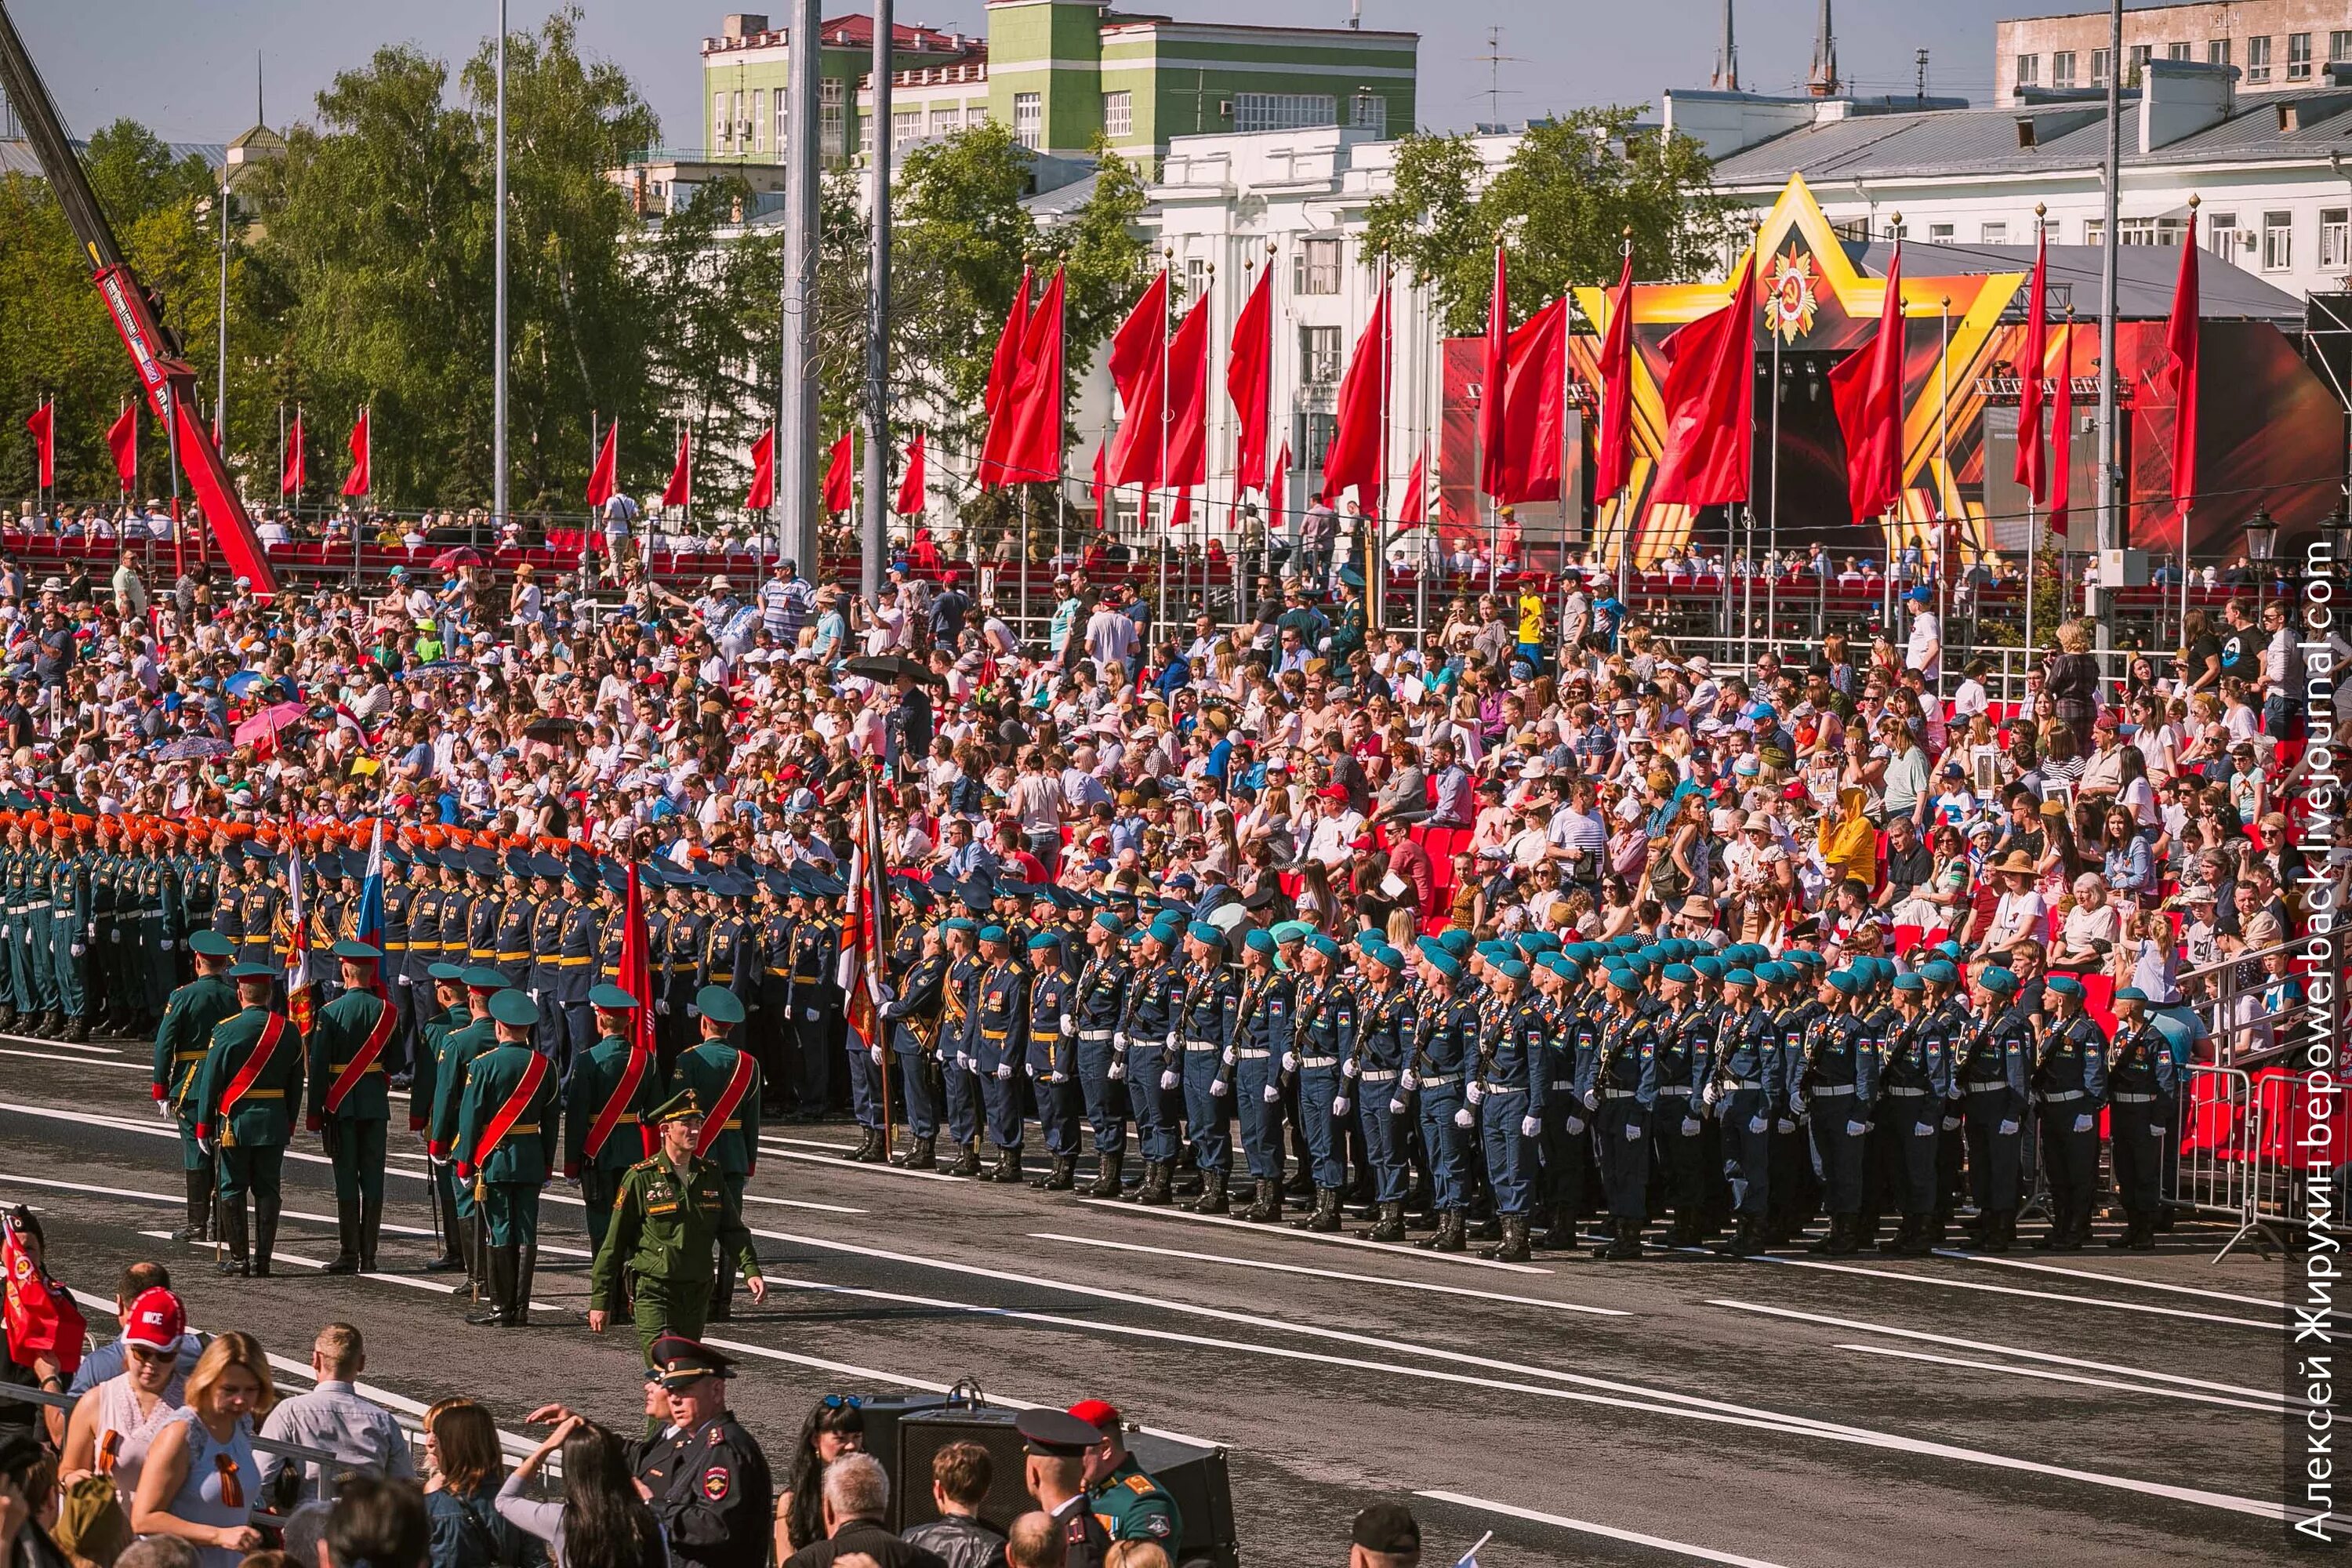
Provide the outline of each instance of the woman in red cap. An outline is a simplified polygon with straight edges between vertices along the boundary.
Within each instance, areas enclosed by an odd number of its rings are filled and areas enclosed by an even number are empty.
[[[173,1291],[158,1287],[141,1292],[124,1319],[125,1369],[87,1391],[73,1408],[60,1465],[67,1484],[92,1472],[111,1478],[127,1515],[150,1446],[158,1431],[179,1413],[183,1384],[177,1367],[186,1322],[184,1308]]]

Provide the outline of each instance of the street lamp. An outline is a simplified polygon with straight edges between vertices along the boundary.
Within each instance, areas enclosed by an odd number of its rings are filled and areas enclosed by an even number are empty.
[[[2265,509],[2258,506],[2256,512],[2243,525],[2249,557],[2252,563],[2266,563],[2273,560],[2278,527]]]

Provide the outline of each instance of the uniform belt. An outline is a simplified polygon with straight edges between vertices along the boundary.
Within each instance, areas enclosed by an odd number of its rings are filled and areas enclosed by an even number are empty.
[[[1990,1080],[1969,1083],[1964,1086],[1965,1091],[1970,1094],[2006,1091],[2011,1088],[2006,1080]]]
[[[184,1051],[174,1053],[171,1059],[175,1062],[202,1061],[208,1053],[203,1050],[196,1051]]]
[[[1688,1097],[1692,1091],[1687,1085],[1661,1086],[1655,1092],[1660,1097]]]
[[[732,972],[714,972],[709,976],[710,983],[715,985],[723,986],[731,984],[733,978]]]
[[[1527,1086],[1487,1082],[1485,1086],[1485,1092],[1489,1098],[1527,1092]]]
[[[530,961],[534,955],[527,949],[519,951],[499,951],[496,955],[498,961],[504,963],[523,962]]]
[[[1734,1079],[1728,1082],[1727,1087],[1733,1090],[1761,1090],[1764,1087],[1759,1080],[1753,1080]]]
[[[1836,1098],[1857,1093],[1857,1086],[1853,1084],[1811,1085],[1802,1091],[1811,1098]]]
[[[411,944],[405,942],[397,942],[387,941],[383,945],[383,952],[406,952]]]
[[[992,1030],[984,1028],[980,1031],[981,1036],[983,1039],[995,1040],[1002,1040],[1007,1037],[1009,1031],[1005,1030]]]
[[[53,918],[59,920],[70,920],[75,918],[74,911],[69,910],[52,910]]]
[[[1338,1065],[1340,1058],[1334,1057],[1303,1057],[1298,1059],[1301,1068],[1319,1069],[1332,1068]]]
[[[1555,1092],[1573,1092],[1575,1089],[1574,1080],[1551,1080],[1551,1089]]]
[[[519,1135],[538,1133],[541,1130],[540,1123],[517,1123],[508,1130],[510,1133]]]
[[[1639,1098],[1639,1091],[1634,1089],[1608,1089],[1602,1091],[1602,1098],[1609,1100],[1632,1100]]]
[[[1462,1076],[1458,1073],[1426,1077],[1420,1079],[1420,1088],[1428,1089],[1450,1087],[1459,1084],[1462,1080]]]
[[[1926,1089],[1894,1086],[1885,1086],[1884,1092],[1890,1096],[1903,1098],[1917,1098],[1928,1096],[1931,1091]]]
[[[584,955],[574,957],[562,957],[543,960],[540,962],[552,963],[560,967],[572,967],[585,965],[592,962],[590,957]]]
[[[2117,1104],[2129,1103],[2151,1103],[2159,1100],[2160,1096],[2154,1094],[2144,1094],[2122,1092],[2115,1092],[2110,1096],[2111,1101]]]
[[[1361,1081],[1368,1083],[1383,1083],[1394,1081],[1399,1078],[1399,1071],[1392,1069],[1365,1071],[1360,1074]]]
[[[1032,1044],[1041,1044],[1049,1046],[1058,1043],[1061,1037],[1059,1030],[1046,1031],[1037,1030],[1033,1027],[1031,1034]]]
[[[247,1100],[283,1100],[285,1096],[285,1090],[281,1089],[256,1089],[247,1090],[240,1097],[239,1104]]]
[[[2052,1104],[2063,1103],[2086,1097],[2087,1091],[2081,1089],[2069,1089],[2050,1093],[2045,1093],[2042,1098],[2044,1102]]]
[[[1082,1029],[1077,1031],[1077,1037],[1081,1041],[1091,1042],[1099,1042],[1110,1040],[1116,1031],[1112,1029]]]
[[[692,973],[697,965],[690,963],[674,963],[667,966],[667,972],[671,973]]]
[[[741,1127],[741,1122],[740,1119],[730,1119],[722,1124],[722,1131],[740,1131]]]
[[[366,1073],[383,1074],[387,1070],[380,1061],[371,1061],[362,1071]],[[329,1063],[329,1071],[339,1074],[348,1071],[351,1063]]]
[[[769,976],[790,979],[791,970],[785,966],[767,966],[764,972]]]
[[[1208,1053],[1216,1051],[1221,1048],[1216,1042],[1204,1040],[1188,1040],[1182,1043],[1187,1053]]]

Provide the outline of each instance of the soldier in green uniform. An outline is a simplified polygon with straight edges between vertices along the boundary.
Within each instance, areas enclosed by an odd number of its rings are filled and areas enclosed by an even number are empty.
[[[174,1239],[198,1242],[208,1237],[216,1175],[215,1157],[197,1141],[195,1127],[197,1107],[194,1093],[214,1028],[240,1011],[236,988],[227,978],[235,946],[215,933],[202,931],[192,939],[198,977],[172,994],[155,1038],[152,1093],[179,1122],[185,1185],[186,1224]]]
[[[601,1251],[624,1172],[653,1152],[655,1140],[649,1115],[662,1099],[650,1052],[638,1052],[634,1042],[636,999],[616,984],[599,984],[589,992],[598,1038],[573,1065],[567,1086],[565,1177],[580,1181],[593,1248]]]
[[[425,1011],[418,1028],[414,1079],[410,1088],[410,1131],[424,1136],[428,1154],[428,1194],[443,1253],[424,1266],[428,1273],[452,1272],[467,1267],[453,1173],[445,1159],[432,1158],[432,1127],[445,1076],[442,1056],[451,1033],[473,1022],[460,968],[454,964],[434,962],[425,973],[428,988],[419,1005]]]
[[[756,1166],[761,1088],[758,1062],[730,1042],[731,1030],[745,1020],[745,1008],[736,994],[714,985],[701,988],[693,1000],[700,1041],[677,1058],[673,1078],[674,1087],[693,1091],[710,1120],[697,1155],[711,1162],[738,1205]],[[711,1288],[707,1321],[724,1321],[730,1320],[735,1277],[734,1258],[721,1252]]]
[[[89,945],[96,929],[92,910],[90,866],[94,857],[86,846],[59,835],[58,848],[47,868],[49,908],[48,953],[63,1024],[62,1038],[72,1043],[85,1043],[89,1037]],[[85,834],[89,818],[75,817],[75,827]]]
[[[484,1326],[527,1327],[541,1189],[556,1167],[560,1136],[558,1077],[549,1058],[533,1047],[538,1009],[525,992],[503,988],[489,997],[488,1011],[497,1043],[471,1063],[463,1099],[456,1158],[458,1181],[471,1185],[481,1211],[491,1298],[484,1310],[467,1316],[467,1322]]]
[[[495,1027],[487,1011],[489,999],[503,986],[495,969],[468,967],[458,976],[466,994],[466,1019],[461,1023],[453,1019],[437,1052],[433,1105],[428,1129],[428,1158],[450,1181],[458,1242],[467,1262],[469,1277],[478,1291],[490,1285],[472,1185],[455,1176],[454,1158],[461,1129],[462,1110],[473,1060],[497,1045]]]
[[[26,942],[29,879],[32,863],[30,813],[19,816],[10,812],[6,848],[0,859],[0,982],[6,985],[5,996],[0,998],[0,1031],[30,1030],[37,1025],[37,1011],[34,1002],[30,957]]]
[[[289,1021],[269,1006],[279,973],[274,964],[246,963],[231,970],[241,1011],[215,1026],[199,1076],[196,1095],[196,1136],[201,1147],[217,1150],[219,1238],[226,1249],[218,1268],[221,1273],[268,1277],[279,1210],[282,1163],[303,1094],[301,1040]],[[247,1194],[252,1200],[252,1249],[247,1256]]]
[[[309,1077],[312,1090],[308,1129],[321,1132],[332,1169],[340,1245],[338,1255],[322,1270],[328,1274],[373,1273],[382,1223],[389,1115],[388,1068],[384,1058],[398,1026],[397,1009],[373,993],[380,952],[369,944],[345,939],[332,945],[341,981],[341,991],[319,1012],[309,1036]]]
[[[57,854],[57,830],[50,819],[35,815],[31,822],[31,845],[23,873],[26,898],[21,952],[28,976],[31,1021],[24,1025],[24,1033],[54,1038],[63,1025],[51,952],[52,910],[49,874]]]
[[[612,1220],[593,1264],[588,1320],[592,1331],[601,1334],[622,1309],[625,1270],[634,1279],[635,1324],[649,1367],[654,1342],[667,1333],[698,1339],[711,1296],[713,1247],[740,1270],[754,1302],[765,1302],[767,1290],[751,1237],[742,1220],[739,1188],[730,1185],[716,1163],[697,1152],[704,1128],[704,1111],[694,1089],[686,1088],[651,1114],[661,1140],[658,1153],[628,1168],[621,1181]]]
[[[1112,1541],[1151,1540],[1174,1555],[1184,1535],[1181,1513],[1172,1497],[1137,1462],[1124,1442],[1124,1422],[1117,1407],[1100,1399],[1087,1399],[1069,1407],[1067,1414],[1097,1430],[1101,1439],[1086,1451],[1084,1476],[1089,1507]]]

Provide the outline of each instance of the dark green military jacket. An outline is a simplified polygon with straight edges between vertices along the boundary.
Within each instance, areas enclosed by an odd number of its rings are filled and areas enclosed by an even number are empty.
[[[200,1141],[217,1141],[219,1148],[282,1146],[289,1142],[300,1109],[303,1089],[302,1038],[289,1019],[258,1005],[243,1009],[214,1027],[196,1089],[196,1131]],[[274,1041],[266,1060],[226,1112],[224,1101],[275,1024]]]
[[[642,1279],[656,1279],[683,1288],[709,1287],[714,1273],[714,1244],[728,1247],[746,1280],[761,1278],[760,1263],[738,1202],[718,1168],[709,1159],[692,1161],[690,1173],[682,1180],[664,1154],[631,1165],[623,1176],[604,1245],[593,1263],[590,1308],[617,1313],[623,1310],[623,1270],[629,1268]]]
[[[462,1101],[455,1158],[459,1177],[469,1181],[477,1174],[488,1183],[543,1184],[555,1171],[560,1134],[558,1075],[548,1059],[523,1044],[498,1043],[471,1060]],[[491,1135],[503,1110],[534,1073],[538,1081],[514,1118],[493,1144]]]
[[[172,992],[155,1039],[152,1090],[154,1100],[168,1102],[177,1111],[194,1090],[215,1026],[238,1013],[240,1006],[234,984],[222,974],[203,975]]]
[[[341,1121],[389,1121],[387,1054],[392,1032],[396,1032],[396,1017],[389,1004],[365,990],[343,992],[320,1010],[309,1037],[309,1069],[312,1090],[312,1123],[331,1114]],[[388,1014],[395,1020],[373,1057],[358,1074],[338,1105],[330,1111],[329,1097]]]
[[[564,1175],[576,1179],[583,1168],[604,1172],[623,1171],[646,1157],[654,1141],[646,1116],[658,1106],[661,1097],[658,1071],[649,1054],[638,1067],[637,1082],[620,1105],[604,1145],[592,1155],[587,1149],[588,1140],[616,1095],[622,1093],[630,1068],[634,1046],[625,1037],[603,1036],[572,1068],[567,1090]]]

